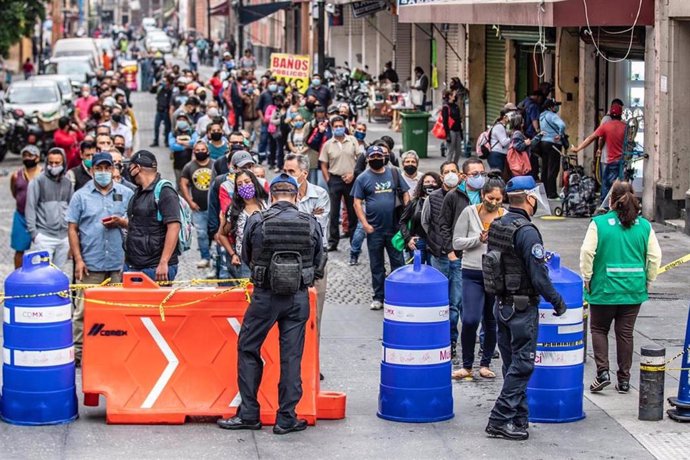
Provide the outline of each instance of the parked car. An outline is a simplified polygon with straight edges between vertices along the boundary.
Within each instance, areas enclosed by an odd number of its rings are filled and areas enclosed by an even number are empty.
[[[92,60],[86,56],[75,56],[71,57],[51,58],[45,65],[45,74],[50,75],[65,75],[69,76],[74,91],[79,91],[81,85],[88,82],[95,74],[95,67]]]
[[[52,57],[55,58],[79,56],[91,56],[96,67],[102,66],[101,57],[101,53],[95,39],[91,38],[68,38],[66,39],[61,39],[56,42],[53,49]]]
[[[69,105],[73,104],[75,98],[75,94],[71,83],[71,79],[69,75],[63,74],[43,74],[41,75],[32,76],[29,80],[49,80],[54,81],[57,83],[60,90],[62,99],[65,104]]]

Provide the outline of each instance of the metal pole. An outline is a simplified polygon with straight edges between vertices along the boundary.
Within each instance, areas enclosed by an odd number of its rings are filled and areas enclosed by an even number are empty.
[[[665,356],[665,348],[657,345],[641,346],[640,371],[640,380],[639,403],[638,419],[645,421],[657,421],[663,419],[664,400]]]
[[[211,0],[207,0],[207,35],[210,43],[212,39],[211,34]]]
[[[323,76],[325,69],[325,0],[317,0],[318,10],[318,20],[317,24],[318,42],[317,54],[318,66],[318,73]]]
[[[238,56],[243,55],[244,41],[244,27],[241,22],[240,13],[243,7],[243,0],[238,0],[237,5],[236,15],[237,27],[237,56],[233,56],[234,59]]]

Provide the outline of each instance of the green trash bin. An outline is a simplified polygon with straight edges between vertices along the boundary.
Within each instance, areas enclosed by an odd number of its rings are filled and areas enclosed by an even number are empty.
[[[402,119],[402,129],[403,151],[414,150],[420,158],[426,158],[427,154],[429,123],[430,113],[421,111],[408,111],[401,113]]]

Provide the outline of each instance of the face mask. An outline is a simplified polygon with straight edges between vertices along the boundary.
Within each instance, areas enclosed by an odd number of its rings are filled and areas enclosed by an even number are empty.
[[[122,115],[120,114],[113,114],[111,118],[111,119],[117,123],[120,123],[122,120]]]
[[[380,159],[376,158],[378,159],[368,159],[368,163],[371,169],[375,170],[379,170],[384,167],[385,163],[383,158]]]
[[[429,186],[430,187],[425,187],[424,190],[427,195],[429,195],[435,191],[436,189],[437,191],[437,187]]]
[[[403,167],[404,170],[407,175],[410,176],[415,174],[418,168],[414,165],[407,165]]]
[[[102,113],[100,112],[92,112],[92,118],[95,120],[100,120],[102,117]]]
[[[389,156],[385,156],[384,159],[384,165],[388,165],[390,161],[390,157]]]
[[[295,176],[290,176],[297,182],[298,186],[302,186],[301,185],[303,181],[300,180],[300,176],[302,175],[299,175]]]
[[[366,136],[366,132],[356,131],[354,134],[355,138],[360,141],[362,141],[364,140]]]
[[[85,91],[83,92],[82,93],[82,97],[87,98],[90,94],[89,92]]]
[[[268,90],[271,92],[276,92],[277,90],[277,85],[275,84],[272,84],[268,85]]]
[[[300,129],[304,127],[304,122],[302,121],[298,121],[294,123],[294,127],[298,129]]]
[[[556,106],[553,110],[554,113],[558,113],[560,109],[560,106]]]
[[[333,128],[333,133],[335,137],[343,137],[345,134],[345,128],[343,127],[335,127],[337,128]]]
[[[457,186],[459,182],[459,177],[456,173],[452,172],[450,172],[445,175],[443,179],[444,183],[445,186],[449,188],[453,188]]]
[[[94,174],[94,179],[96,183],[102,187],[106,187],[111,183],[112,179],[112,174],[111,172],[103,171],[96,171]]]
[[[314,102],[309,102],[305,103],[305,107],[309,110],[312,111],[315,109],[316,105]]]
[[[482,205],[487,211],[491,213],[495,212],[499,209],[500,205],[500,204],[492,202],[487,201],[483,201]]]
[[[48,171],[52,176],[56,177],[60,175],[63,172],[64,168],[61,164],[60,166],[49,166],[47,167]]]
[[[120,153],[124,154],[125,150],[125,146],[115,146],[115,149],[119,151]]]
[[[319,85],[320,87],[321,81],[320,79],[313,79],[312,82],[313,86],[318,87]]]
[[[23,159],[23,161],[22,162],[25,167],[29,169],[33,168],[38,164],[38,160],[36,159]]]
[[[212,141],[220,141],[222,138],[222,133],[220,132],[214,132],[210,134],[210,137]]]
[[[481,176],[471,176],[467,178],[467,183],[472,189],[477,190],[481,189],[484,185],[486,181],[486,177],[479,175]]]
[[[535,198],[534,201],[535,203],[533,207],[530,203],[531,208],[532,206],[532,211],[531,215],[534,216],[538,210],[539,200]],[[529,200],[528,203],[529,205]]]
[[[199,161],[203,161],[207,159],[209,156],[209,152],[195,152],[194,154],[195,158]]]
[[[85,159],[87,160],[83,160],[84,165],[87,169],[91,169],[93,165],[93,160],[91,159]]]
[[[240,185],[238,188],[238,194],[245,200],[249,200],[254,198],[256,193],[256,191],[253,184],[243,184],[245,185]]]

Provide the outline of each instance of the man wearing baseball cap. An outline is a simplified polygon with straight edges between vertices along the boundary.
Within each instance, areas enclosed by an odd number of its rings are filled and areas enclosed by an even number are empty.
[[[507,183],[506,190],[510,204],[509,211],[491,223],[489,230],[487,254],[484,255],[483,267],[485,288],[489,293],[496,295],[496,305],[498,329],[498,346],[503,360],[504,382],[501,393],[493,407],[485,432],[492,437],[499,437],[511,440],[528,440],[528,408],[526,392],[527,385],[534,368],[537,340],[540,295],[553,306],[556,317],[566,313],[566,305],[550,281],[546,264],[546,255],[540,233],[530,221],[540,207],[546,205],[532,176],[515,176]]]
[[[158,200],[155,195],[156,186],[162,179],[157,170],[157,160],[154,154],[145,150],[140,150],[132,156],[129,166],[129,172],[132,182],[136,184],[137,188],[128,208],[127,215],[129,221],[127,238],[125,242],[125,271],[140,271],[156,281],[172,281],[176,277],[178,260],[178,238],[181,224],[179,202],[179,196],[169,180],[160,189]]]
[[[572,151],[576,153],[584,149],[594,142],[597,138],[601,138],[606,146],[606,155],[601,157],[601,174],[602,182],[600,199],[602,203],[608,203],[607,196],[614,181],[619,178],[625,138],[627,126],[622,120],[623,106],[620,100],[614,100],[611,105],[609,112],[610,121],[603,123],[579,145],[572,147]],[[601,148],[596,152],[601,156]]]
[[[268,333],[275,323],[279,324],[281,351],[281,365],[279,387],[279,406],[273,432],[280,435],[306,429],[307,421],[296,417],[295,408],[302,396],[301,375],[301,362],[304,346],[306,323],[309,317],[309,301],[307,289],[322,275],[324,262],[321,229],[313,215],[300,212],[297,207],[298,185],[296,179],[285,173],[280,173],[270,184],[272,206],[263,212],[252,215],[246,223],[241,258],[252,269],[251,280],[254,285],[251,301],[246,313],[238,340],[238,384],[241,400],[236,416],[218,421],[220,428],[235,430],[261,430],[260,409],[257,398],[263,367],[260,351]]]

